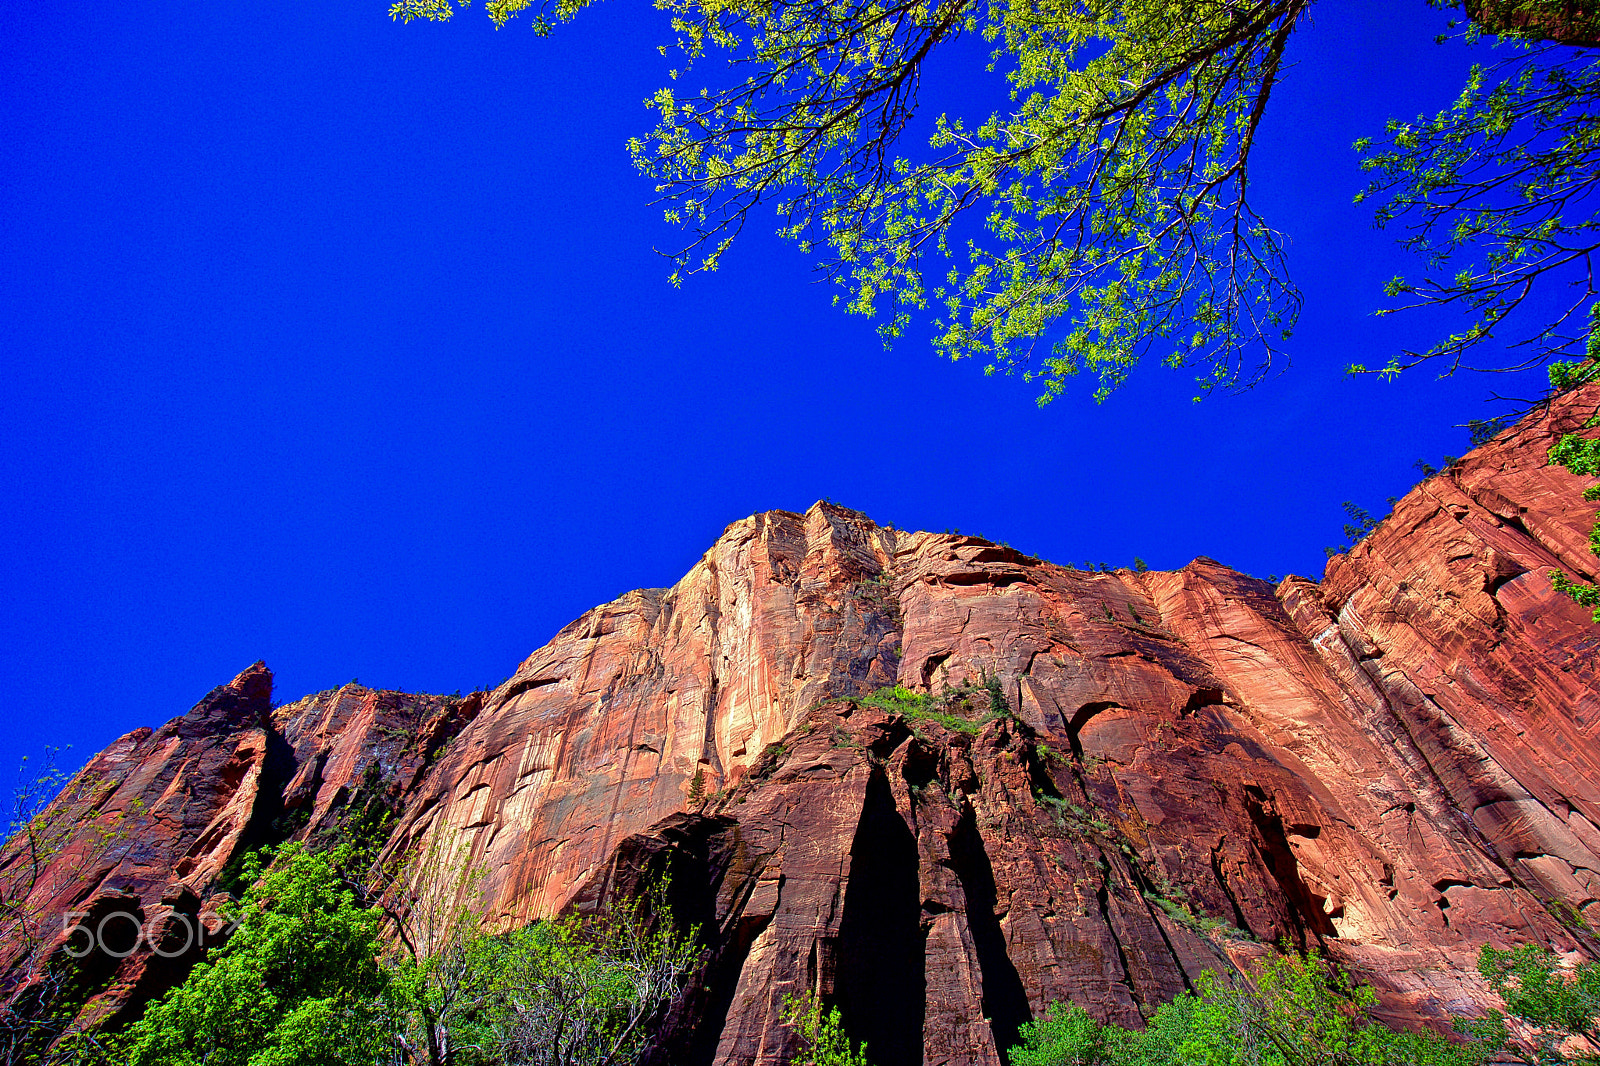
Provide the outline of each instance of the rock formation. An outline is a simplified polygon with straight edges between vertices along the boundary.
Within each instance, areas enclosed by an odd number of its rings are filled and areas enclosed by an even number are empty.
[[[1464,0],[1463,11],[1489,34],[1517,33],[1536,41],[1546,41],[1577,47],[1594,47],[1600,44],[1600,7],[1592,0]]]
[[[705,934],[711,961],[662,1034],[662,1062],[782,1063],[791,1035],[775,1022],[784,994],[814,988],[836,1004],[879,1065],[996,1063],[1020,1026],[1054,1000],[1079,1002],[1104,1019],[1133,1025],[1196,978],[1281,942],[1324,951],[1377,989],[1390,1019],[1416,1025],[1484,1004],[1472,963],[1480,945],[1537,941],[1571,953],[1600,954],[1590,923],[1600,917],[1599,626],[1549,586],[1550,567],[1593,578],[1583,480],[1545,462],[1549,445],[1600,407],[1600,387],[1589,386],[1415,487],[1378,528],[1313,582],[1292,576],[1274,587],[1203,558],[1176,572],[1078,572],[973,537],[897,531],[830,503],[736,521],[675,587],[633,592],[572,622],[494,691],[461,699],[342,688],[272,710],[269,675],[259,663],[160,730],[133,732],[102,753],[50,813],[85,825],[56,863],[79,874],[41,879],[39,913],[135,911],[158,935],[182,912],[216,929],[213,898],[245,849],[278,839],[315,837],[377,808],[395,815],[390,848],[461,841],[487,869],[485,922],[500,928],[640,890],[670,868],[673,909]],[[163,958],[144,945],[97,977],[101,1007],[126,1017],[182,975],[191,957]],[[869,697],[891,684],[940,701],[943,717],[903,713],[920,702]]]

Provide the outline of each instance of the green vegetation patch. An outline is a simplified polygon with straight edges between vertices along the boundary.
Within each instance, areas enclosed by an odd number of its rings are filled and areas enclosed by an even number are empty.
[[[243,873],[252,883],[233,913],[240,921],[230,940],[107,1047],[114,1053],[91,1059],[123,1066],[467,1066],[624,1066],[641,1060],[656,1025],[703,959],[693,930],[680,934],[665,915],[663,886],[651,906],[622,904],[599,916],[567,915],[496,935],[483,933],[471,906],[485,871],[467,861],[466,850],[434,845],[400,864],[373,864],[371,854],[351,845],[320,853],[293,843],[251,856]]]
[[[919,693],[898,685],[881,687],[869,695],[852,698],[858,705],[872,707],[911,719],[932,721],[954,731],[975,734],[987,723],[1011,715],[1011,709],[1005,697],[1002,684],[998,676],[984,673],[978,682],[968,681],[958,686],[948,686],[938,694]]]
[[[1554,954],[1534,944],[1507,953],[1484,947],[1478,968],[1507,1008],[1477,1019],[1456,1020],[1457,1040],[1429,1031],[1396,1031],[1371,1017],[1377,995],[1322,959],[1291,956],[1267,960],[1233,981],[1203,973],[1191,991],[1160,1007],[1141,1031],[1098,1022],[1077,1004],[1052,1004],[1042,1017],[1021,1028],[1022,1043],[1007,1056],[1013,1066],[1310,1066],[1315,1063],[1372,1066],[1477,1066],[1507,1055],[1531,1064],[1594,1064],[1596,1058],[1561,1050],[1573,1036],[1596,1037],[1595,1017],[1600,1005],[1600,963],[1587,961],[1568,973]],[[1508,1016],[1528,1035],[1516,1047],[1509,1042]]]
[[[1600,438],[1588,438],[1575,434],[1566,434],[1549,452],[1548,461],[1581,476],[1600,476]],[[1560,569],[1553,569],[1548,574],[1556,591],[1568,596],[1580,605],[1591,608],[1593,621],[1600,623],[1600,585],[1573,579]],[[1592,553],[1600,556],[1600,521],[1590,531],[1589,542]],[[1583,500],[1591,502],[1600,500],[1600,484],[1587,487],[1583,493]],[[1600,415],[1586,423],[1585,429],[1600,427]],[[1552,382],[1558,376],[1552,371]]]

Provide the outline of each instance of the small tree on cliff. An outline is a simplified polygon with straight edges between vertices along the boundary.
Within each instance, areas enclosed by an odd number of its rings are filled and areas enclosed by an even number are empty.
[[[870,1066],[865,1042],[859,1045],[850,1042],[837,1007],[824,1011],[821,1001],[814,993],[808,992],[798,996],[785,996],[781,1016],[782,1024],[792,1028],[800,1042],[800,1053],[789,1061],[789,1066]]]
[[[1047,403],[1079,372],[1095,374],[1103,399],[1150,350],[1169,366],[1196,369],[1200,390],[1249,387],[1284,353],[1302,301],[1287,272],[1284,237],[1253,208],[1250,160],[1263,117],[1315,0],[723,0],[656,0],[672,14],[679,68],[652,101],[658,124],[629,147],[639,168],[655,180],[669,219],[690,231],[671,277],[712,269],[758,209],[777,209],[780,232],[820,258],[820,270],[843,286],[850,311],[883,315],[881,332],[892,338],[933,304],[936,349],[950,358],[982,357],[990,370],[1037,380]],[[1487,31],[1521,41],[1508,60],[1475,69],[1459,101],[1432,118],[1391,124],[1385,140],[1361,142],[1380,223],[1409,223],[1404,242],[1427,257],[1427,275],[1388,286],[1401,305],[1446,304],[1466,309],[1470,324],[1425,351],[1398,353],[1380,373],[1439,359],[1450,373],[1491,338],[1526,345],[1511,367],[1549,359],[1578,343],[1565,327],[1593,301],[1590,255],[1597,249],[1593,154],[1600,148],[1600,75],[1589,53],[1551,42],[1596,43],[1594,6],[1561,0],[1468,0],[1469,39]],[[959,40],[981,35],[1011,92],[1010,108],[988,114],[939,116],[925,151],[903,148],[926,64]],[[526,13],[541,32],[572,18],[592,0],[487,0],[496,25]],[[1566,308],[1516,325],[1513,316],[1534,289],[1559,291],[1571,284]],[[454,0],[395,0],[390,14],[401,20],[450,18]],[[705,87],[683,92],[682,82],[698,63]]]

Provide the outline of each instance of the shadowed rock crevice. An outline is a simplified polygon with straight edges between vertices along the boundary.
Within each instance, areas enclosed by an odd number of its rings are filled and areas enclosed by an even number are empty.
[[[921,1066],[923,1050],[922,1034],[925,993],[925,953],[918,880],[918,853],[915,838],[896,807],[885,771],[875,765],[868,782],[849,861],[849,881],[845,893],[837,945],[834,995],[851,1038],[867,1041],[874,1066]]]
[[[977,956],[982,984],[982,1016],[988,1018],[997,1048],[1006,1049],[1018,1044],[1020,1027],[1032,1020],[1026,993],[1019,974],[1007,951],[1006,941],[997,912],[997,895],[993,869],[970,809],[965,812],[950,839],[951,858],[965,895],[967,920]]]
[[[182,983],[194,966],[204,960],[209,944],[221,943],[221,937],[209,938],[200,917],[200,900],[189,890],[180,890],[163,898],[162,903],[171,908],[165,916],[152,915],[147,923],[147,936],[160,950],[149,959],[128,997],[104,1025],[107,1029],[118,1030],[138,1019],[150,1003],[160,999],[171,989]]]
[[[246,828],[239,836],[226,866],[225,888],[236,889],[237,875],[245,856],[257,849],[278,845],[290,837],[303,823],[289,817],[285,809],[284,796],[288,786],[295,776],[297,770],[294,750],[277,729],[269,727],[266,731],[266,753],[262,764],[260,781]]]
[[[910,790],[915,793],[925,788],[939,776],[940,766],[939,753],[931,746],[914,737],[907,742],[901,771],[901,775]]]
[[[50,964],[53,970],[66,975],[63,991],[66,1001],[84,1002],[105,989],[115,977],[122,959],[133,953],[146,915],[138,897],[131,893],[109,892],[95,898],[84,910],[75,914],[70,934],[58,947]]]
[[[1300,875],[1298,862],[1290,845],[1283,821],[1262,789],[1250,784],[1245,789],[1245,805],[1256,832],[1254,844],[1265,867],[1282,894],[1296,947],[1303,951],[1308,950],[1322,937],[1339,935],[1322,906],[1324,899],[1310,890]]]
[[[1066,725],[1067,736],[1072,754],[1079,763],[1083,762],[1084,750],[1081,741],[1081,732],[1096,715],[1113,708],[1121,708],[1120,704],[1114,701],[1095,701],[1083,705],[1073,715]]]
[[[736,922],[722,948],[709,963],[683,1004],[682,1019],[675,1042],[663,1046],[663,1055],[648,1060],[646,1066],[657,1063],[681,1066],[712,1066],[726,1025],[740,978],[753,944],[770,923],[771,915],[763,914],[746,921]]]
[[[1209,687],[1202,687],[1196,689],[1188,698],[1178,713],[1182,715],[1195,714],[1203,708],[1225,704],[1225,694],[1221,689]]]
[[[1052,800],[1062,800],[1063,796],[1054,778],[1036,747],[1029,745],[1025,759],[1030,790],[1035,797],[1047,797]],[[1073,762],[1073,771],[1080,787],[1087,796],[1087,791],[1081,777],[1081,758]]]
[[[1211,850],[1211,867],[1217,884],[1231,907],[1235,928],[1248,933],[1253,933],[1248,920],[1229,882],[1223,864],[1223,846],[1226,841],[1221,841]]]
[[[1100,922],[1108,934],[1117,955],[1119,970],[1114,979],[1121,984],[1132,1002],[1142,1007],[1143,1003],[1134,981],[1127,952],[1118,933],[1117,924],[1111,913],[1110,897],[1111,875],[1110,867],[1104,855],[1100,854],[1098,860],[1101,879],[1096,888],[1095,896]]]

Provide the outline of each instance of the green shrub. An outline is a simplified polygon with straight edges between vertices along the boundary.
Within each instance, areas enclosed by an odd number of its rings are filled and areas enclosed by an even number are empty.
[[[669,923],[652,930],[639,909],[629,907],[595,921],[572,916],[539,922],[501,937],[480,937],[471,948],[475,972],[469,986],[481,990],[482,1006],[463,1013],[455,1030],[457,1046],[486,1046],[495,1049],[487,1063],[515,1063],[519,1066],[621,1066],[638,1061],[662,1012],[679,991],[702,957],[691,936],[680,935]]]
[[[1081,1007],[1052,1005],[1046,1016],[1021,1028],[1022,1044],[1010,1051],[1011,1066],[1477,1066],[1486,1059],[1487,1042],[1456,1044],[1437,1034],[1393,1031],[1368,1017],[1376,996],[1321,960],[1290,957],[1269,960],[1255,971],[1248,984],[1229,985],[1206,973],[1195,984],[1195,993],[1185,993],[1158,1009],[1141,1032],[1096,1022]]]
[[[930,698],[927,694],[918,693],[898,685],[880,687],[869,695],[856,698],[855,702],[890,712],[910,716],[924,714],[928,709]]]
[[[642,906],[622,906],[596,918],[562,917],[496,936],[478,933],[478,918],[468,906],[483,872],[465,860],[465,851],[435,843],[404,863],[378,869],[387,882],[381,904],[349,874],[373,875],[369,858],[352,845],[324,854],[285,844],[268,865],[260,854],[246,860],[245,877],[255,882],[239,905],[241,922],[229,942],[134,1024],[127,1035],[127,1066],[499,1066],[624,1066],[638,1059],[657,1021],[701,961],[693,932],[679,935],[658,905],[660,921],[651,921]]]
[[[982,678],[982,684],[989,697],[989,712],[985,720],[991,720],[1011,715],[1011,709],[1004,693],[1003,685],[998,675],[985,673]]]
[[[1506,1011],[1492,1011],[1484,1018],[1468,1023],[1465,1027],[1490,1044],[1504,1044],[1507,1035],[1507,1015],[1522,1022],[1531,1037],[1530,1055],[1523,1060],[1536,1063],[1600,1062],[1600,1057],[1564,1058],[1558,1048],[1571,1037],[1580,1036],[1600,1047],[1596,1018],[1600,1010],[1600,963],[1593,960],[1580,963],[1568,972],[1563,972],[1558,956],[1539,945],[1527,944],[1507,952],[1484,946],[1479,957],[1479,971],[1505,1005]]]
[[[1580,437],[1576,434],[1566,434],[1549,452],[1548,460],[1580,476],[1600,476],[1600,439]],[[1600,623],[1600,585],[1573,580],[1561,569],[1552,569],[1548,575],[1555,591],[1568,596],[1581,605],[1593,609],[1593,620]],[[1600,556],[1600,521],[1591,530],[1589,540],[1591,551]],[[1582,499],[1592,502],[1600,498],[1600,484],[1585,489]],[[1600,426],[1600,416],[1586,423],[1585,429]],[[1552,367],[1552,384],[1556,380],[1555,367]]]
[[[953,730],[975,734],[980,729],[980,724],[949,712],[950,703],[925,694],[914,692],[899,685],[881,687],[869,695],[855,698],[857,703],[912,719],[933,721]]]
[[[1393,1031],[1371,1017],[1376,995],[1325,961],[1292,956],[1267,960],[1243,981],[1227,984],[1207,972],[1195,984],[1195,992],[1183,994],[1157,1010],[1142,1031],[1098,1023],[1079,1006],[1053,1004],[1042,1018],[1020,1028],[1021,1044],[1009,1051],[1010,1066],[1474,1066],[1511,1056],[1532,1066],[1595,1066],[1600,1057],[1560,1050],[1573,1036],[1600,1045],[1600,962],[1587,961],[1565,971],[1556,955],[1536,944],[1509,951],[1482,948],[1478,969],[1506,1006],[1482,1018],[1457,1021],[1457,1030],[1469,1039],[1457,1043],[1432,1032]],[[1531,1037],[1524,1046],[1510,1046],[1508,1018],[1517,1020]]]
[[[845,1033],[837,1007],[824,1013],[820,999],[808,992],[799,996],[785,995],[781,1018],[783,1024],[794,1028],[801,1041],[801,1054],[789,1060],[788,1066],[869,1066],[866,1043],[854,1046]]]
[[[378,963],[380,913],[359,905],[337,870],[337,855],[313,853],[289,843],[264,867],[262,855],[254,855],[245,863],[245,878],[255,883],[238,904],[240,923],[226,945],[192,971],[186,981],[149,1009],[129,1032],[129,1066],[348,1066],[375,1061],[382,1044],[379,1001],[388,979]]]
[[[913,719],[933,721],[955,731],[976,734],[986,722],[1011,715],[1011,709],[1005,697],[1003,685],[998,676],[984,672],[977,681],[968,680],[957,686],[948,686],[937,696],[913,691],[899,685],[881,687],[869,695],[854,697],[856,703]],[[988,706],[982,717],[972,718],[975,702],[981,691]]]

